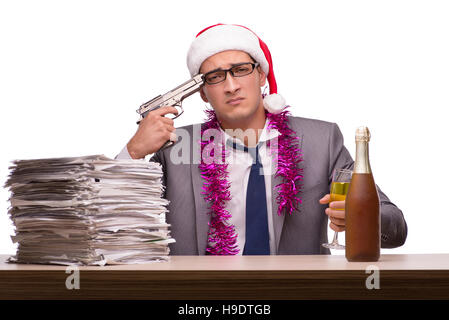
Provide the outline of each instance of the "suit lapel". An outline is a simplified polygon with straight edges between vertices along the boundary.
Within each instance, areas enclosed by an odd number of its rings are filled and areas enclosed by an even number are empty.
[[[192,128],[191,139],[190,161],[191,179],[194,201],[194,217],[190,218],[195,219],[197,247],[199,255],[205,255],[207,243],[207,236],[209,229],[209,225],[210,217],[208,213],[208,203],[206,203],[202,194],[203,180],[200,172],[199,165],[201,158],[201,145],[198,143],[201,139],[201,130],[204,124],[194,124]]]
[[[279,206],[276,200],[279,194],[275,189],[276,185],[282,182],[281,178],[279,177],[275,177],[275,173],[271,176],[272,196],[272,208],[273,226],[275,235],[276,249],[276,254],[277,254],[279,246],[280,240],[281,235],[285,218],[284,214],[278,215],[278,210]]]
[[[285,220],[285,214],[278,215],[278,210],[279,206],[276,200],[279,194],[275,189],[276,185],[282,183],[281,177],[275,177],[277,174],[273,174],[271,179],[272,187],[272,210],[273,224],[275,236],[276,246],[276,255],[279,251],[280,241],[282,235],[283,227]],[[303,140],[304,136],[299,127],[295,127],[293,122],[289,120],[289,125],[290,129],[296,132],[296,134],[299,138],[299,147],[302,151],[303,147]],[[292,214],[302,214],[299,212],[295,212]],[[305,165],[301,162],[299,166]],[[288,118],[291,120],[291,117]]]
[[[204,255],[206,250],[207,242],[207,236],[209,227],[208,224],[210,218],[208,214],[208,205],[204,199],[202,192],[203,181],[201,177],[199,167],[198,169],[198,164],[191,164],[191,169],[192,183],[194,198],[196,221],[196,231],[197,239],[198,255]]]

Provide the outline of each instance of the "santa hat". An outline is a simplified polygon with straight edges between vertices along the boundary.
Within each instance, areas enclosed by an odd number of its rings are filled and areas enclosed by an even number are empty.
[[[265,108],[271,113],[280,113],[286,106],[285,100],[281,95],[277,94],[277,86],[273,70],[273,66],[270,52],[266,44],[252,31],[244,26],[236,25],[217,24],[208,27],[198,33],[191,45],[187,57],[187,63],[189,71],[192,77],[199,73],[201,64],[208,58],[217,53],[228,50],[240,50],[247,53],[258,62],[266,75],[269,86],[270,94],[265,96],[263,102]]]

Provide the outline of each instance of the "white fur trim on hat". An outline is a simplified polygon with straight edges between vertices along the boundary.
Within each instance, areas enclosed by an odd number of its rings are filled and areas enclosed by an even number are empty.
[[[280,113],[286,106],[286,102],[285,100],[280,94],[274,93],[275,94],[271,94],[264,97],[263,102],[265,109],[271,113],[276,114]]]
[[[266,75],[269,70],[269,65],[264,53],[260,47],[259,40],[257,36],[251,31],[243,27],[234,25],[218,25],[208,29],[199,35],[197,37],[192,43],[188,52],[187,59],[188,68],[191,76],[198,74],[202,63],[211,56],[217,53],[228,50],[239,50],[244,51],[257,61]]]

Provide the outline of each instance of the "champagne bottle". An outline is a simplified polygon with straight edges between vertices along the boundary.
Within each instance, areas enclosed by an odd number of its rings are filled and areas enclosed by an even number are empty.
[[[368,144],[370,139],[370,133],[367,127],[359,127],[356,131],[355,142],[356,140],[356,154],[353,173],[346,200],[345,208],[346,216],[345,245],[345,256],[348,261],[377,261],[380,256],[380,212],[379,197],[372,173],[369,160]]]

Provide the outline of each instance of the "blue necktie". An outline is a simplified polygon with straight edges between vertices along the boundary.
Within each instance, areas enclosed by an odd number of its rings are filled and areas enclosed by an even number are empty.
[[[261,164],[259,160],[259,145],[254,148],[248,148],[245,146],[233,143],[233,148],[243,150],[251,155],[254,161],[251,167],[247,190],[246,201],[246,235],[245,246],[243,251],[243,255],[270,255],[267,209],[265,182]]]

